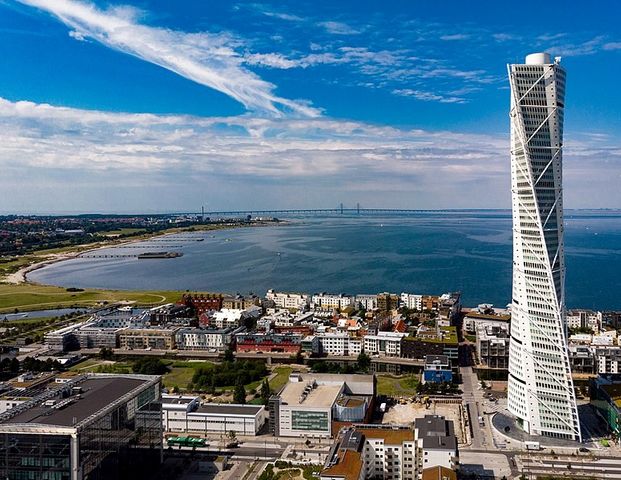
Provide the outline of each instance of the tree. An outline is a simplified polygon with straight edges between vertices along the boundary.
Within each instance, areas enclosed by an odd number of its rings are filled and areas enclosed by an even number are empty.
[[[244,386],[241,382],[238,382],[236,386],[235,385],[234,393],[233,397],[234,403],[241,404],[245,404],[246,402],[246,392]]]
[[[232,362],[236,359],[235,358],[233,350],[231,346],[229,346],[226,350],[224,354],[224,361],[227,362]]]
[[[162,375],[167,373],[168,369],[166,365],[158,358],[143,357],[135,362],[132,368],[133,372],[146,375]]]
[[[99,353],[99,357],[104,360],[110,360],[112,359],[114,354],[112,349],[108,347],[102,347]]]
[[[369,368],[371,363],[371,358],[364,352],[362,352],[358,355],[357,360],[357,366],[358,370],[364,372],[368,371]]]
[[[267,379],[264,379],[264,380],[261,387],[261,398],[264,405],[268,404],[271,393],[269,383]]]
[[[294,361],[297,364],[304,364],[304,358],[301,351],[298,351],[295,356]]]

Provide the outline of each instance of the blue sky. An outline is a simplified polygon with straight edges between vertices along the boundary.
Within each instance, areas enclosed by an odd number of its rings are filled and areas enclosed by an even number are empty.
[[[414,208],[503,208],[509,206],[508,105],[507,63],[521,62],[526,53],[544,50],[561,57],[568,74],[565,143],[565,198],[567,207],[621,207],[620,97],[617,85],[621,70],[621,34],[617,25],[621,7],[614,1],[600,2],[595,10],[573,2],[521,2],[514,8],[503,2],[347,2],[293,2],[169,1],[99,2],[72,0],[0,0],[0,168],[5,179],[0,208],[4,212],[165,211],[206,209],[328,207],[336,204]]]

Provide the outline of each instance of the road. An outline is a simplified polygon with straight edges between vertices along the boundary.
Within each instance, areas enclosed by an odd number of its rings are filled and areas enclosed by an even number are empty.
[[[621,459],[611,458],[590,458],[586,456],[580,458],[562,457],[557,458],[521,455],[517,460],[519,470],[528,478],[536,478],[536,475],[564,474],[573,478],[587,477],[592,478],[616,480],[621,480]]]
[[[489,418],[484,414],[485,410],[484,405],[486,401],[483,395],[484,391],[480,386],[476,375],[470,366],[465,367],[461,367],[463,398],[464,407],[469,411],[472,428],[472,443],[471,445],[473,449],[490,448],[494,448],[493,438]],[[484,420],[483,427],[479,424],[478,418],[483,416]]]
[[[155,350],[137,349],[131,350],[119,348],[114,348],[112,352],[116,355],[129,356],[174,356],[182,358],[194,358],[217,359],[221,357],[222,352],[213,352],[201,350]],[[268,353],[252,353],[250,352],[240,353],[234,352],[235,357],[241,359],[288,360],[293,356],[289,353],[272,352]],[[408,366],[424,366],[424,360],[385,356],[371,358],[372,363],[386,364]],[[357,356],[349,356],[328,355],[328,356],[315,358],[316,360],[335,361],[346,361],[357,362]],[[77,352],[86,355],[96,355],[100,353],[100,348],[92,348],[90,349],[82,349]]]

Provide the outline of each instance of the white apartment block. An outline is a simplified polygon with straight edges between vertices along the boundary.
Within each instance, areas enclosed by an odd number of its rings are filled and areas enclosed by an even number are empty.
[[[319,476],[320,480],[363,480],[372,479],[395,480],[418,480],[422,478],[436,478],[440,479],[457,478],[454,471],[459,463],[459,452],[452,422],[436,415],[426,415],[425,417],[416,419],[414,429],[409,427],[393,425],[373,426],[369,425],[357,425],[344,430],[331,450],[325,465]],[[430,468],[438,469],[449,476],[426,476]]]
[[[401,351],[402,339],[407,335],[406,333],[394,332],[378,332],[378,335],[367,335],[363,337],[364,341],[364,350],[366,354],[371,355],[381,354],[389,356],[401,356]]]
[[[340,294],[339,295],[333,294],[322,293],[313,295],[311,301],[311,307],[315,310],[332,311],[336,309],[342,310],[354,304],[354,299],[353,297]]]
[[[225,350],[230,344],[235,334],[243,330],[243,327],[229,327],[231,328],[217,329],[183,328],[175,332],[175,339],[178,350]]]
[[[423,296],[414,294],[405,293],[401,293],[400,300],[402,305],[409,309],[416,310],[422,310],[422,300]]]
[[[595,350],[596,358],[597,373],[602,374],[614,374],[621,373],[621,348],[617,347],[610,348],[598,348]]]
[[[353,337],[346,333],[332,332],[327,333],[320,333],[316,334],[316,338],[318,339],[321,351],[329,355],[341,356],[356,355],[356,356],[362,352],[363,346],[363,340],[359,337]]]
[[[214,313],[210,321],[210,325],[220,329],[224,329],[233,327],[237,327],[241,325],[244,318],[258,318],[261,316],[262,312],[261,308],[257,306],[253,306],[245,310],[239,309],[230,309],[224,308]]]
[[[567,327],[571,329],[582,328],[590,328],[596,334],[600,332],[602,327],[602,321],[603,317],[601,312],[597,312],[590,310],[581,310],[576,309],[572,310],[567,310],[566,317]]]
[[[309,294],[295,293],[277,292],[271,289],[266,293],[266,299],[274,302],[277,307],[289,309],[298,309],[296,310],[305,309],[309,304]]]
[[[416,478],[416,455],[417,447],[412,430],[407,429],[390,432],[379,429],[360,429],[366,440],[362,453],[364,460],[365,478],[381,478],[394,480],[411,479]]]
[[[355,296],[355,304],[358,308],[362,308],[368,311],[377,310],[377,295],[362,294]]]

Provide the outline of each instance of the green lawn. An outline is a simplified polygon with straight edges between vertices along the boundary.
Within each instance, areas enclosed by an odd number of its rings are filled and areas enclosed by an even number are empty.
[[[383,375],[377,375],[377,395],[384,395],[392,397],[405,396],[412,396],[416,395],[416,388],[419,382],[418,375],[405,375],[401,376]]]
[[[111,303],[123,301],[133,302],[142,306],[148,306],[178,301],[183,293],[179,291],[127,291],[86,289],[80,292],[68,292],[65,288],[27,283],[18,285],[8,284],[0,284],[0,313],[9,313],[17,309],[21,311],[30,310],[40,310],[59,307],[78,306],[90,307],[95,306],[105,301]]]
[[[283,366],[281,367],[277,367],[273,370],[277,375],[269,381],[271,392],[277,393],[281,390],[288,381],[289,376],[293,370],[290,366]]]
[[[170,371],[163,376],[162,383],[164,387],[169,389],[173,387],[177,387],[181,390],[187,390],[188,386],[191,382],[196,368],[210,364],[214,362],[198,362],[178,361],[164,362],[168,364]]]

